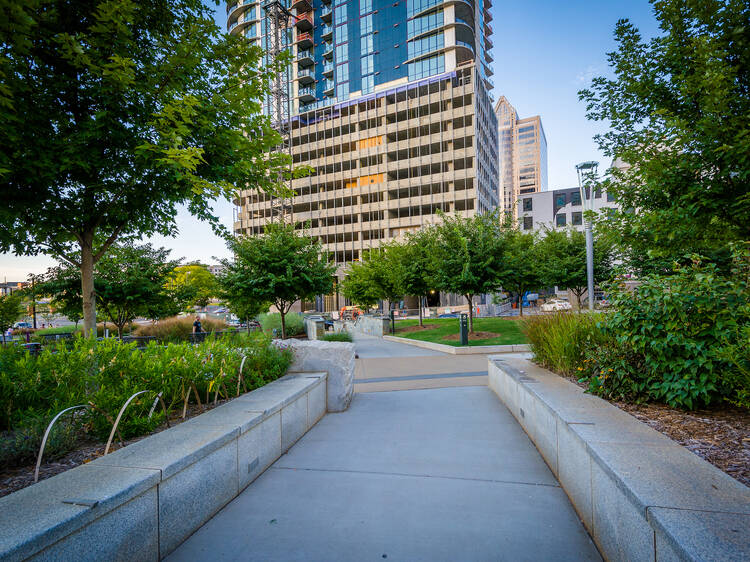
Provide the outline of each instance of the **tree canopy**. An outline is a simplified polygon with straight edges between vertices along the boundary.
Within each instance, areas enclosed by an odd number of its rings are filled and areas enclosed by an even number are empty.
[[[196,306],[203,307],[207,306],[211,298],[218,296],[218,284],[214,275],[204,266],[200,264],[179,265],[170,274],[168,284],[178,302],[183,310]]]
[[[97,263],[95,282],[97,303],[106,316],[117,328],[120,336],[125,325],[140,315],[154,317],[154,310],[160,310],[171,305],[172,313],[176,312],[174,302],[167,290],[167,278],[178,262],[168,260],[169,250],[162,248],[154,248],[151,244],[139,245],[129,243],[113,245],[108,253]],[[36,289],[41,293],[51,295],[54,302],[62,302],[71,307],[73,302],[82,300],[80,272],[64,263],[48,272],[45,282]]]
[[[327,255],[318,240],[297,233],[294,224],[273,223],[266,225],[263,235],[237,237],[229,241],[229,247],[234,255],[234,260],[223,260],[224,271],[218,279],[222,293],[229,301],[244,307],[257,307],[264,303],[271,303],[281,312],[282,338],[286,337],[285,317],[295,302],[312,298],[321,294],[329,294],[333,288],[333,277],[336,270],[335,264],[328,262]]]
[[[501,224],[497,213],[485,213],[467,217],[443,215],[443,222],[433,227],[434,243],[433,259],[435,280],[440,289],[464,296],[469,306],[470,331],[473,332],[473,309],[472,302],[474,295],[490,293],[499,289],[505,249],[505,240],[501,232]]]
[[[626,261],[636,273],[671,273],[673,262],[694,251],[717,258],[728,254],[728,241],[750,238],[750,55],[750,4],[740,0],[710,0],[699,2],[680,0],[652,0],[654,14],[659,21],[661,34],[647,42],[629,20],[618,21],[614,34],[619,48],[608,55],[613,77],[595,77],[591,87],[578,93],[586,101],[589,119],[608,122],[609,132],[595,137],[601,149],[610,157],[620,159],[625,169],[613,171],[605,186],[621,206],[610,226],[610,238],[621,245]]]
[[[174,235],[177,205],[185,205],[193,215],[222,229],[212,211],[212,202],[233,197],[238,186],[273,191],[279,189],[278,180],[290,164],[288,154],[271,150],[281,139],[261,110],[261,102],[268,87],[268,70],[261,66],[262,52],[245,38],[226,35],[215,23],[212,9],[201,0],[30,0],[23,2],[0,0],[4,20],[0,26],[0,130],[0,224],[0,251],[21,254],[49,253],[81,269],[85,331],[90,332],[95,323],[93,268],[115,241],[152,234]]]

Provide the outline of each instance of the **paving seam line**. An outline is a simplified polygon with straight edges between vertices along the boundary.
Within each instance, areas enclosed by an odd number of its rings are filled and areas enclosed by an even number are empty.
[[[502,484],[510,484],[536,486],[540,486],[554,488],[561,488],[559,484],[551,484],[528,482],[487,479],[433,475],[423,474],[414,474],[387,472],[335,469],[307,468],[276,466],[272,466],[268,470],[300,471],[362,474],[416,478],[422,478],[454,480],[491,483]]]
[[[478,377],[483,376],[488,376],[488,371],[483,371],[481,372],[446,373],[432,374],[399,376],[393,377],[385,377],[365,379],[354,379],[354,384],[361,384],[375,382],[390,382],[404,380],[404,381],[413,380],[425,380],[447,378]]]

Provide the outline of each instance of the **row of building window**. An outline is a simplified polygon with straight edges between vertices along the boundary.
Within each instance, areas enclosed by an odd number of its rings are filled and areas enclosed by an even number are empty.
[[[408,80],[411,81],[420,79],[429,76],[441,73],[445,71],[445,57],[443,54],[439,54],[408,64]]]
[[[439,32],[421,38],[407,44],[407,58],[410,59],[420,56],[429,52],[443,48],[444,44],[444,32]]]
[[[410,38],[438,28],[442,26],[444,22],[444,15],[442,9],[411,20],[407,20],[407,37]]]
[[[576,191],[570,193],[569,199],[567,193],[560,193],[555,196],[555,207],[560,208],[565,206],[568,202],[574,206],[581,206],[581,197],[580,192]],[[526,212],[533,211],[533,198],[524,198],[522,201],[522,210]],[[606,193],[606,198],[607,202],[614,202],[615,200],[614,196],[610,193]],[[602,192],[598,189],[594,194],[595,199],[598,199],[602,197]]]

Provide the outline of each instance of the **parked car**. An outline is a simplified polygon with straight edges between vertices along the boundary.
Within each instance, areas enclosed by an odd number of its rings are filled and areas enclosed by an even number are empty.
[[[28,322],[16,322],[13,326],[14,331],[15,330],[20,329],[30,329],[32,328],[32,324]]]
[[[437,318],[441,319],[444,318],[459,318],[459,314],[455,313],[445,313],[437,316]]]
[[[550,299],[540,306],[541,311],[545,312],[562,311],[571,310],[572,308],[571,304],[566,301],[558,299]]]

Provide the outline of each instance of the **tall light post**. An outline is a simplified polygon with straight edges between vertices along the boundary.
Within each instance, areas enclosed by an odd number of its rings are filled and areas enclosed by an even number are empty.
[[[590,216],[594,209],[594,191],[595,183],[598,167],[598,162],[594,161],[588,161],[576,165],[579,183],[580,195],[585,217],[585,230],[588,294],[589,311],[594,311],[594,275],[593,252],[593,233],[592,222]],[[586,192],[588,186],[588,197]]]

